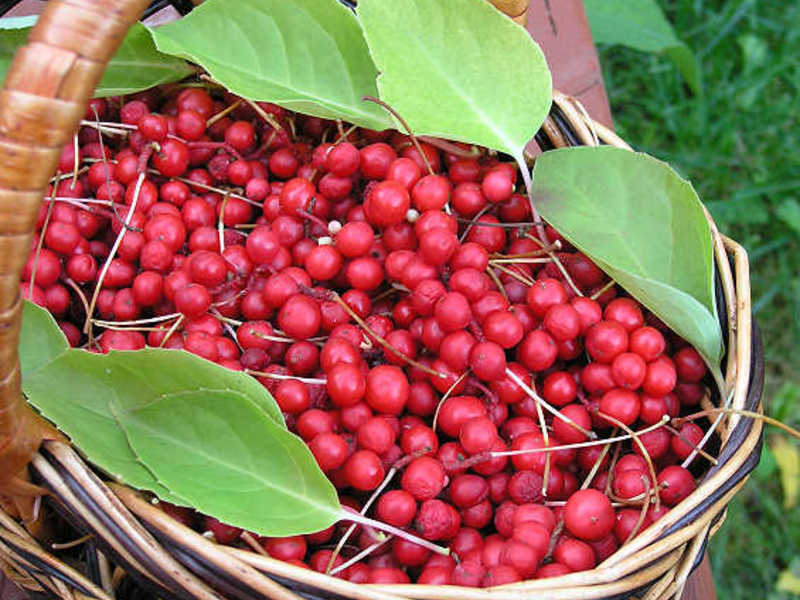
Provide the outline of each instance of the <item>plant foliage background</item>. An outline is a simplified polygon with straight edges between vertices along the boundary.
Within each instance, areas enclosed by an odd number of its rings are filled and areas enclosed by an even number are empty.
[[[704,87],[701,94],[693,93],[667,43],[646,53],[620,44],[637,47],[637,31],[629,29],[633,39],[606,40],[599,48],[616,127],[621,136],[640,149],[665,160],[690,179],[713,214],[721,230],[744,244],[750,254],[754,310],[763,334],[767,363],[765,397],[768,413],[797,428],[800,423],[800,165],[797,99],[800,92],[800,4],[784,0],[637,0],[631,4],[659,6],[680,41],[693,52]],[[800,595],[800,510],[796,507],[799,479],[798,444],[773,433],[752,481],[731,505],[727,522],[711,544],[710,553],[719,597],[729,600],[761,598],[768,600],[796,598]],[[595,0],[584,0],[591,19]]]

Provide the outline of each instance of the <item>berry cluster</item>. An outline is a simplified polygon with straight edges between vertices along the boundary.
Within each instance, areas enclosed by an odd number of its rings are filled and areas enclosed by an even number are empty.
[[[491,152],[461,144],[353,128],[194,87],[152,90],[127,99],[93,100],[75,143],[65,146],[49,196],[42,209],[21,284],[22,293],[56,315],[71,344],[102,352],[150,346],[183,349],[230,368],[249,372],[271,391],[291,427],[307,444],[320,467],[340,491],[342,504],[451,550],[446,556],[401,535],[387,537],[364,526],[337,525],[313,534],[282,539],[257,538],[213,519],[163,504],[177,518],[211,532],[219,543],[253,544],[271,556],[359,582],[489,586],[591,569],[693,491],[696,481],[687,467],[703,450],[705,431],[691,420],[669,424],[702,402],[706,369],[701,357],[553,230],[536,222],[526,195],[517,192],[517,169]]]

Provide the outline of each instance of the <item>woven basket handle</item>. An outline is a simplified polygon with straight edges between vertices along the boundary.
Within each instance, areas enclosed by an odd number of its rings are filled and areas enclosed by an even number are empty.
[[[28,255],[41,200],[56,166],[63,146],[75,131],[106,66],[131,26],[148,4],[148,0],[50,0],[31,33],[27,44],[16,53],[0,94],[0,481],[10,479],[20,473],[38,447],[47,428],[22,399],[17,348],[21,318],[21,305],[19,287],[20,274]]]

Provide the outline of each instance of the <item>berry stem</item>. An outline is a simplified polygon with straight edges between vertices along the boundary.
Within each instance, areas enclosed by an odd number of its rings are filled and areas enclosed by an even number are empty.
[[[326,296],[341,306],[349,316],[382,346],[407,363],[425,372],[430,375],[444,379],[446,376],[407,356],[399,351],[386,341],[383,337],[378,334],[356,313],[351,308],[335,291],[330,291]],[[304,286],[301,286],[301,292],[308,294],[314,291]]]
[[[449,556],[451,551],[447,548],[440,546],[404,530],[351,511],[345,508],[342,513],[342,519],[372,527],[377,530],[386,532],[402,538],[421,546],[438,554]]]
[[[364,96],[362,99],[366,101],[373,102],[379,105],[392,115],[401,124],[408,134],[412,142],[420,155],[421,158],[425,164],[430,175],[434,175],[435,173],[431,165],[418,140],[407,123],[399,114],[396,110],[383,101],[371,96]]]
[[[572,278],[557,255],[552,251],[548,251],[547,253],[550,258],[555,264],[564,277],[569,286],[570,286],[577,296],[581,297],[584,295],[582,292],[574,282]],[[550,244],[530,234],[525,234],[528,239],[530,239],[538,244],[544,249]]]
[[[511,369],[507,368],[505,372],[507,376],[520,386],[526,393],[530,397],[556,417],[568,424],[592,440],[597,439],[597,434],[593,431],[587,430],[576,423],[573,420],[559,412],[543,399],[532,389],[521,380]]]
[[[616,282],[612,279],[593,294],[590,297],[591,300],[596,300],[615,285]]]
[[[84,325],[83,330],[90,338],[90,342],[92,337],[91,332],[92,315],[107,272],[116,253],[129,226],[139,199],[141,188],[146,175],[145,173],[140,173],[137,179],[131,204],[119,233],[98,276],[96,285],[92,296]]]
[[[439,413],[442,406],[447,399],[453,392],[456,387],[460,384],[469,373],[469,368],[464,373],[459,376],[450,386],[440,400],[437,405],[434,415],[432,423],[432,429],[434,432],[436,431]]]
[[[672,421],[673,426],[678,426],[684,422],[691,421],[716,414],[735,414],[753,419],[760,420],[768,424],[775,426],[794,437],[800,439],[800,431],[797,430],[773,418],[767,416],[760,413],[746,410],[730,408],[713,408],[674,419]]]
[[[54,204],[53,198],[56,192],[56,186],[53,186],[52,194],[45,218],[39,237],[34,258],[29,285],[29,296],[32,300],[33,296],[35,277],[37,270],[39,259],[44,242],[45,236],[51,217]]]
[[[397,473],[398,469],[393,466],[387,473],[381,483],[373,492],[370,497],[361,509],[360,514],[364,515]],[[337,544],[332,553],[326,568],[326,573],[329,574],[337,556],[338,556],[348,539],[356,529],[357,526],[354,522],[347,530]]]
[[[315,378],[307,378],[291,375],[286,375],[246,369],[245,372],[250,375],[257,377],[261,377],[269,379],[280,380],[296,380],[308,385],[327,385],[327,379]]]
[[[491,453],[492,458],[505,456],[507,457],[519,455],[532,454],[546,452],[553,452],[561,450],[565,450],[576,449],[600,445],[609,446],[615,443],[632,439],[632,435],[627,434],[614,437],[584,442],[561,445],[557,446],[508,451],[496,452]],[[666,415],[659,422],[636,432],[636,435],[641,435],[659,428],[665,426],[669,419]]]
[[[345,562],[334,569],[330,570],[326,570],[326,574],[334,576],[344,570],[361,560],[392,539],[391,535],[369,546]]]
[[[225,108],[219,112],[211,116],[206,122],[206,129],[210,127],[233,111],[237,108],[242,104],[242,100],[240,99]]]
[[[447,153],[464,158],[471,159],[479,157],[481,155],[481,151],[476,146],[472,145],[470,150],[465,150],[462,148],[443,139],[430,136],[420,135],[418,139]]]
[[[172,325],[163,338],[159,345],[160,348],[163,348],[169,339],[175,332],[181,324],[185,318],[183,314],[181,314]]]
[[[639,532],[644,522],[650,502],[646,501],[642,505],[639,517],[634,527],[625,540],[622,545],[629,543]],[[646,481],[646,477],[642,474],[642,479],[647,487],[646,495],[650,495],[650,484]],[[656,489],[654,491],[654,496],[656,499],[656,509],[658,509],[658,499],[659,495]]]
[[[617,427],[627,432],[632,438],[634,442],[640,449],[643,457],[647,463],[654,486],[657,481],[657,475],[654,465],[647,449],[639,438],[639,434],[635,432],[627,425],[614,417],[598,410],[597,415],[602,418],[612,423]],[[654,499],[656,509],[660,508],[660,500],[657,492]]]
[[[697,445],[693,443],[689,440],[678,430],[674,428],[669,425],[665,425],[666,429],[671,433],[677,437],[684,443],[690,447],[702,456],[707,460],[714,465],[717,465],[718,463],[717,459],[709,454],[703,450]]]

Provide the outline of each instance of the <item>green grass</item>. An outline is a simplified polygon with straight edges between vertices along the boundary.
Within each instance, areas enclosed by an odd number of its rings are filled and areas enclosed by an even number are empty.
[[[750,253],[754,309],[763,332],[767,363],[766,401],[769,411],[795,427],[800,424],[800,237],[800,133],[797,121],[800,103],[800,4],[776,0],[659,0],[677,35],[695,51],[704,77],[705,94],[701,97],[690,95],[672,64],[666,59],[617,47],[601,49],[601,58],[617,130],[629,143],[669,162],[692,181],[723,232],[740,241]],[[730,507],[727,523],[711,544],[711,556],[719,597],[727,600],[791,598],[773,590],[780,570],[800,564],[800,508],[785,510],[774,458],[768,453],[744,490]]]

